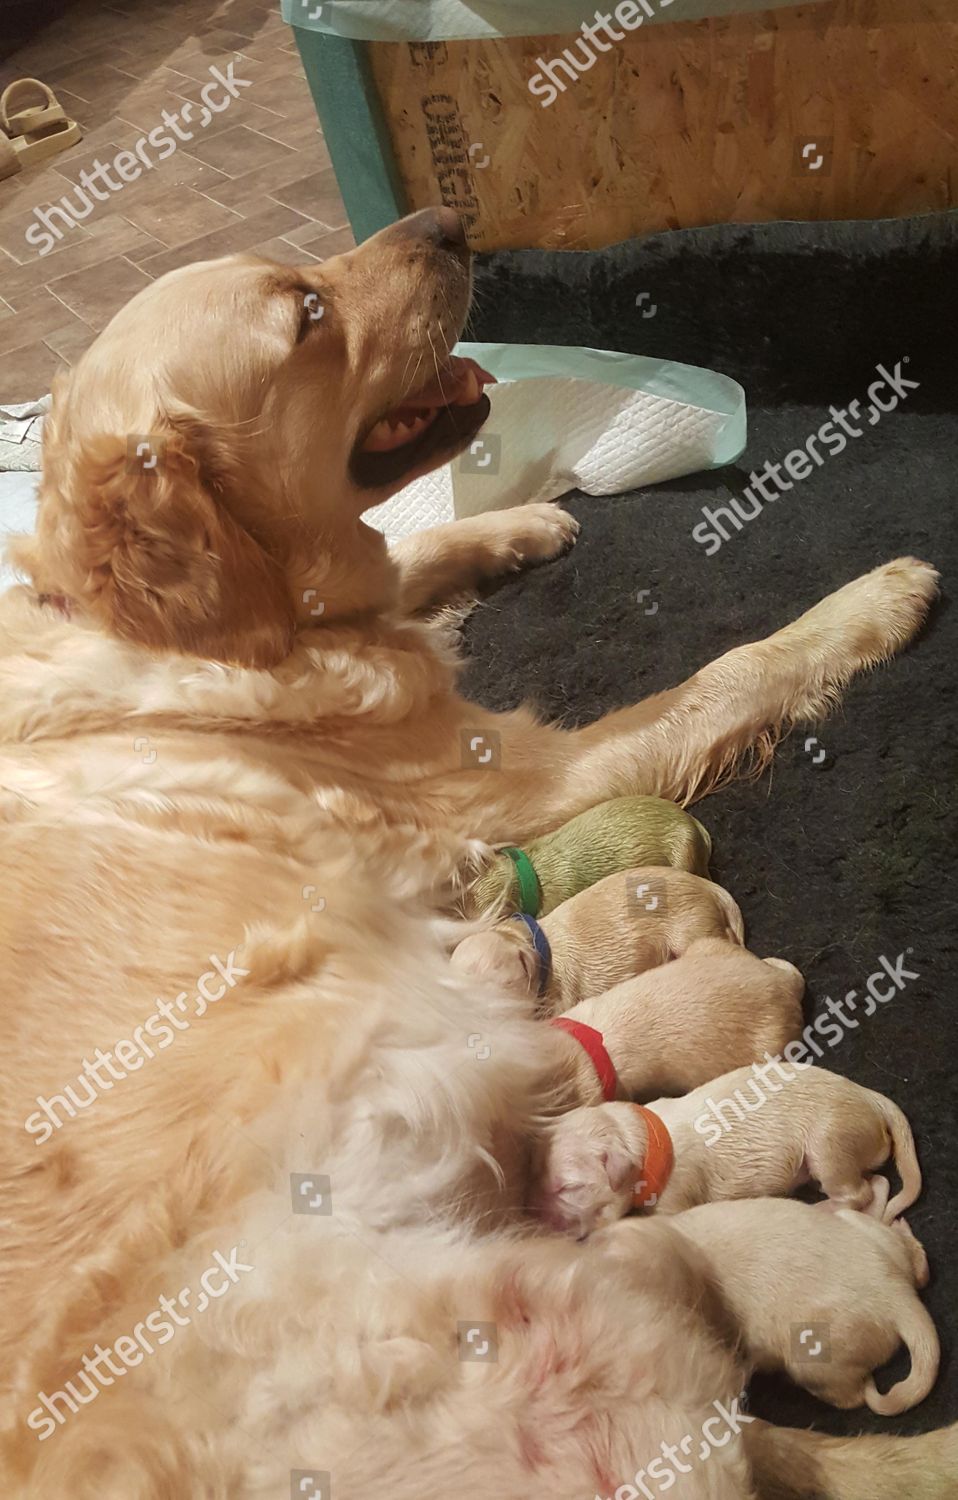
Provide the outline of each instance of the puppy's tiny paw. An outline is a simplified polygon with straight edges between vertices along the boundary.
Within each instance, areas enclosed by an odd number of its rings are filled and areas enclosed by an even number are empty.
[[[876,1173],[869,1178],[872,1191],[871,1201],[863,1211],[880,1222],[886,1218],[886,1210],[889,1202],[891,1191],[889,1180],[880,1173]]]
[[[913,1274],[916,1286],[920,1289],[926,1288],[930,1279],[930,1268],[927,1255],[922,1244],[917,1238],[904,1218],[895,1219],[890,1227],[901,1235],[906,1242],[911,1262]]]

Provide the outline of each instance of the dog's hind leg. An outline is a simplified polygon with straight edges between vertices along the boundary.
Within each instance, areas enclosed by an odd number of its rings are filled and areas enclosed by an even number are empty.
[[[779,1428],[756,1420],[742,1430],[760,1500],[953,1500],[958,1490],[958,1425],[912,1438],[883,1437],[830,1438],[814,1432]]]
[[[499,716],[461,702],[458,722],[479,738],[490,734],[501,749],[494,776],[485,770],[462,769],[433,779],[427,786],[446,822],[485,840],[517,842],[550,830],[602,800],[640,792],[689,803],[739,774],[751,762],[758,769],[769,759],[779,735],[796,723],[820,718],[837,702],[851,678],[904,648],[920,627],[937,592],[937,574],[930,565],[908,557],[885,564],[844,586],[768,638],[730,650],[682,684],[573,732],[536,723],[526,710]]]
[[[581,773],[602,783],[605,797],[641,790],[687,803],[737,773],[744,757],[757,756],[759,766],[769,757],[779,735],[795,723],[817,720],[833,706],[852,677],[893,655],[909,641],[920,626],[937,591],[937,572],[925,563],[907,557],[888,563],[844,586],[767,639],[730,650],[679,687],[632,708],[616,712],[575,734],[582,752]]]

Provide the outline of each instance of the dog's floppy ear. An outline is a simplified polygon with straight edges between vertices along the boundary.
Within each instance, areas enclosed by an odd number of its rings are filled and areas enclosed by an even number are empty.
[[[281,568],[227,510],[223,497],[239,478],[229,454],[201,424],[184,419],[142,439],[101,436],[65,440],[53,435],[42,491],[37,546],[27,564],[43,591],[62,591],[118,636],[149,646],[171,649],[248,667],[270,667],[284,658],[291,648],[295,624],[293,604]]]

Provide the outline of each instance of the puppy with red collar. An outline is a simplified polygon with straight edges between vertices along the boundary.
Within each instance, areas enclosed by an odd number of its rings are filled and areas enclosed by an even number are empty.
[[[777,958],[761,959],[733,941],[709,937],[693,942],[682,956],[578,1004],[549,1023],[566,1034],[567,1044],[557,1048],[557,1086],[565,1108],[617,1099],[651,1099],[667,1094],[684,1094],[723,1071],[781,1052],[800,1032],[804,979],[793,965]]]

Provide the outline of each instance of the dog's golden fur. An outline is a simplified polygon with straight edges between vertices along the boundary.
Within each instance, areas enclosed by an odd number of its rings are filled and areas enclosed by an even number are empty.
[[[57,392],[46,438],[38,531],[16,554],[31,581],[0,604],[0,925],[4,938],[2,1245],[3,1492],[20,1500],[262,1500],[289,1492],[291,1470],[329,1471],[337,1497],[434,1495],[458,1487],[488,1497],[609,1495],[670,1437],[676,1442],[739,1389],[743,1367],[682,1291],[679,1250],[663,1226],[648,1226],[643,1265],[599,1239],[583,1248],[523,1228],[522,1143],[548,1103],[557,1036],[506,994],[453,973],[443,906],[484,842],[529,837],[620,791],[691,799],[792,723],[822,713],[853,674],[890,656],[914,636],[936,591],[932,568],[904,558],[856,580],[765,641],[735,648],[676,689],[571,734],[536,722],[527,711],[492,716],[457,696],[452,644],[413,613],[503,569],[556,554],[575,531],[562,511],[537,505],[456,523],[388,550],[361,515],[411,476],[363,488],[355,461],[368,428],[443,363],[466,317],[467,259],[449,226],[429,214],[390,229],[350,254],[294,272],[241,256],[181,269],[146,289],[117,316]],[[685,1483],[693,1500],[800,1493],[873,1500],[944,1496],[957,1463],[955,1434],[869,1447],[752,1425]],[[160,1293],[174,1295],[235,1245],[253,1268],[224,1296],[40,1441],[37,1395],[61,1393],[93,1352],[133,1333]],[[291,1214],[290,1172],[330,1178],[332,1214]],[[249,970],[203,1015],[191,1001],[211,958]],[[459,1358],[456,1324],[496,1323],[497,1363]],[[100,1049],[116,1058],[84,1108],[56,1104]],[[499,769],[463,768],[462,737],[494,730],[502,737]],[[173,1041],[131,1053],[161,1002]],[[450,458],[468,434],[423,451],[421,470]],[[144,436],[158,453],[151,472],[130,461]],[[325,316],[306,328],[301,309],[314,291]]]

